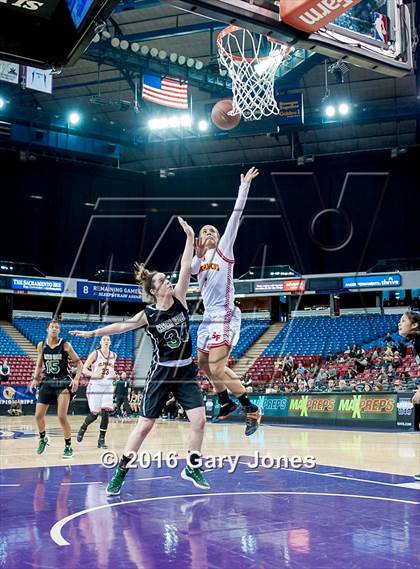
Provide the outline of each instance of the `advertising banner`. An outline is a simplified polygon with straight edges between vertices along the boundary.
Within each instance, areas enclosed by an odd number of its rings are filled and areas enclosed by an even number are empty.
[[[338,395],[337,419],[351,419],[356,422],[361,420],[395,422],[397,408],[395,395],[375,395],[350,394],[346,395]]]
[[[11,288],[15,290],[22,290],[27,291],[56,293],[61,294],[64,290],[64,281],[60,280],[42,279],[34,278],[16,277],[12,277],[11,280]]]
[[[381,275],[372,275],[349,277],[343,277],[343,289],[354,289],[361,288],[365,289],[370,288],[379,288],[400,287],[402,284],[402,280],[401,275],[397,274],[385,274]]]
[[[290,396],[289,398],[288,417],[322,418],[335,419],[337,407],[337,395],[326,395],[314,396],[301,394],[303,395]]]
[[[19,401],[22,405],[33,404],[37,402],[35,395],[28,392],[26,386],[0,386],[0,405],[10,405],[12,401]]]
[[[250,395],[249,398],[252,403],[260,407],[263,411],[264,416],[270,417],[287,417],[288,405],[288,397],[279,395]],[[218,399],[214,397],[213,416],[219,414],[220,406]],[[239,405],[237,410],[230,415],[233,417],[243,417],[242,411],[242,407]]]
[[[397,427],[402,428],[409,429],[413,427],[414,413],[414,406],[412,402],[412,393],[402,394],[399,393],[397,397]]]

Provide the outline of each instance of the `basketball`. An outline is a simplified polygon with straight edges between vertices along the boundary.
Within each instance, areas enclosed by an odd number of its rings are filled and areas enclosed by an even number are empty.
[[[231,99],[224,99],[217,102],[214,106],[212,110],[211,117],[212,121],[219,129],[224,130],[231,130],[237,126],[241,120],[241,116],[239,114],[233,116],[228,114],[233,108]]]

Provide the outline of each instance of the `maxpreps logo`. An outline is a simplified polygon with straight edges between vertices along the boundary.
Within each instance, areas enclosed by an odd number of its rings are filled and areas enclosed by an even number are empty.
[[[352,415],[352,419],[361,419],[362,413],[381,414],[388,414],[392,413],[395,407],[395,401],[391,398],[372,398],[360,395],[353,395],[352,399],[342,399],[339,403],[338,412],[347,413]]]
[[[335,407],[335,399],[331,398],[310,398],[307,396],[302,395],[299,399],[291,399],[289,409],[289,411],[296,411],[300,412],[300,417],[307,417],[309,412],[324,413],[329,413],[334,411]]]

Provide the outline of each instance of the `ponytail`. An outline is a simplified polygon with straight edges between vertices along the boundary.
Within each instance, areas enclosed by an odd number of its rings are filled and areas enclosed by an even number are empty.
[[[137,261],[134,265],[134,273],[136,282],[141,286],[143,299],[147,302],[152,302],[156,299],[151,292],[152,284],[152,280],[156,273],[156,271],[150,271],[145,267],[144,263],[137,263]]]

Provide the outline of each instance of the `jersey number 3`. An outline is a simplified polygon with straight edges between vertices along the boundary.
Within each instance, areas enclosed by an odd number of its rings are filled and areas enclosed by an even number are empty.
[[[165,345],[171,349],[176,349],[183,343],[187,342],[189,338],[189,332],[186,324],[184,322],[181,326],[179,332],[176,328],[166,331],[164,335]]]

